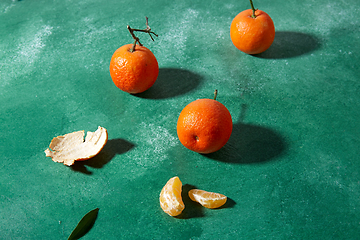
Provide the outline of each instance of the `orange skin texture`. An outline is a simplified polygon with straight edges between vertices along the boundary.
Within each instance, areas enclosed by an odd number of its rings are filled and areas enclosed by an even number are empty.
[[[272,20],[268,14],[260,10],[256,10],[255,13],[256,18],[252,18],[253,9],[249,9],[239,13],[233,20],[230,27],[230,36],[232,41],[236,48],[247,54],[257,54],[261,53],[265,51],[270,47],[274,40],[275,36],[275,29],[274,24]]]
[[[128,44],[121,47],[115,51],[111,59],[110,64],[110,75],[115,85],[120,89],[125,92],[133,94],[140,93],[145,91],[151,87],[155,82],[158,76],[159,72],[159,68],[157,60],[153,53],[150,50],[143,46],[136,45],[134,53],[130,51],[134,44]]]
[[[186,148],[199,153],[206,154],[217,151],[225,145],[231,136],[233,124],[232,123],[232,119],[230,113],[226,107],[218,101],[211,99],[199,99],[192,102],[185,107],[180,113],[177,124],[177,134],[180,141]]]

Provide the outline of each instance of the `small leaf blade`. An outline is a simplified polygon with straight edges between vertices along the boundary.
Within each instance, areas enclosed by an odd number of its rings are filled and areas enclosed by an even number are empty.
[[[95,222],[98,214],[99,208],[97,208],[92,210],[86,214],[84,216],[79,222],[75,228],[72,232],[68,239],[69,240],[76,240],[82,237],[91,229]]]

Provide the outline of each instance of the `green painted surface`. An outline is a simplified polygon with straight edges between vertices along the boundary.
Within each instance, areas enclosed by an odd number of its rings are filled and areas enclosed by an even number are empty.
[[[249,8],[249,1],[189,1],[65,0],[2,0],[0,4],[0,142],[0,239],[66,239],[84,214],[95,208],[100,208],[96,224],[82,239],[360,239],[360,163],[359,159],[360,75],[359,67],[360,7],[357,0],[339,1],[312,0],[294,1],[254,1],[255,6],[272,16],[276,29],[275,41],[268,51],[258,56],[249,56],[237,50],[230,41],[229,28],[232,18],[241,11]],[[234,120],[234,131],[228,144],[218,152],[205,156],[187,150],[179,142],[176,133],[176,120],[183,107],[197,98],[211,98],[215,89],[219,89],[218,100],[228,108]],[[109,62],[113,52],[119,47],[133,41],[125,26],[145,28],[145,16],[149,17],[150,27],[160,36],[153,41],[145,34],[138,34],[142,41],[157,57],[160,68],[159,78],[152,88],[140,95],[129,95],[116,88],[109,76]],[[110,138],[103,151],[94,159],[68,167],[52,161],[43,154],[53,137],[80,130],[95,131],[98,126],[106,127]],[[161,188],[172,176],[180,176],[186,190],[193,186],[227,195],[231,199],[224,208],[216,210],[203,209],[185,198],[186,208],[181,218],[168,217],[160,208],[158,198]]]

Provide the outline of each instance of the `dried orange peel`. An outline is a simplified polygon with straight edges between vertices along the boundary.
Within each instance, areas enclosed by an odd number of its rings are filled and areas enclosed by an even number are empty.
[[[95,132],[88,131],[84,141],[85,134],[84,130],[71,133],[60,136],[53,138],[49,146],[45,151],[47,157],[51,157],[54,162],[59,162],[65,165],[69,166],[73,165],[77,161],[87,160],[98,154],[103,148],[107,142],[108,138],[108,134],[106,129],[99,126]]]

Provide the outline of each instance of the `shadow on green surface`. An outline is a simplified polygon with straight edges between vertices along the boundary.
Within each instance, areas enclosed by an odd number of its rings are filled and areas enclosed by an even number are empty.
[[[149,89],[143,93],[135,94],[133,95],[140,97],[140,98],[157,99],[171,98],[176,96],[185,94],[191,91],[197,87],[201,82],[203,78],[202,76],[198,74],[185,69],[171,68],[159,68],[159,75],[154,85]]]
[[[216,209],[230,208],[233,208],[236,204],[236,202],[232,199],[228,197],[227,196],[227,200],[225,204],[219,208]]]
[[[182,199],[184,203],[185,207],[185,208],[183,211],[177,218],[183,219],[196,218],[204,217],[204,208],[199,204],[191,200],[189,196],[188,197],[188,193],[191,189],[195,189],[196,187],[192,185],[186,184],[184,184],[182,188]]]
[[[254,56],[261,58],[272,59],[290,58],[299,56],[313,51],[317,49],[321,46],[321,41],[316,37],[312,35],[304,33],[288,31],[277,31],[275,34],[275,38],[273,43],[269,49],[262,53]]]
[[[75,164],[71,166],[72,170],[80,172],[91,175],[93,173],[92,172],[88,170],[86,166],[88,166],[94,168],[101,168],[115,157],[116,154],[123,154],[129,151],[136,146],[134,144],[123,139],[110,139],[106,144],[99,154],[98,154],[94,157],[88,160],[84,161],[76,161]]]
[[[209,154],[203,154],[207,157],[216,160],[231,163],[248,164],[265,162],[273,159],[279,156],[287,149],[287,145],[283,137],[278,133],[271,129],[256,125],[242,123],[245,117],[245,113],[247,106],[243,104],[239,119],[239,122],[234,124],[232,134],[227,144],[223,148],[216,152]]]

